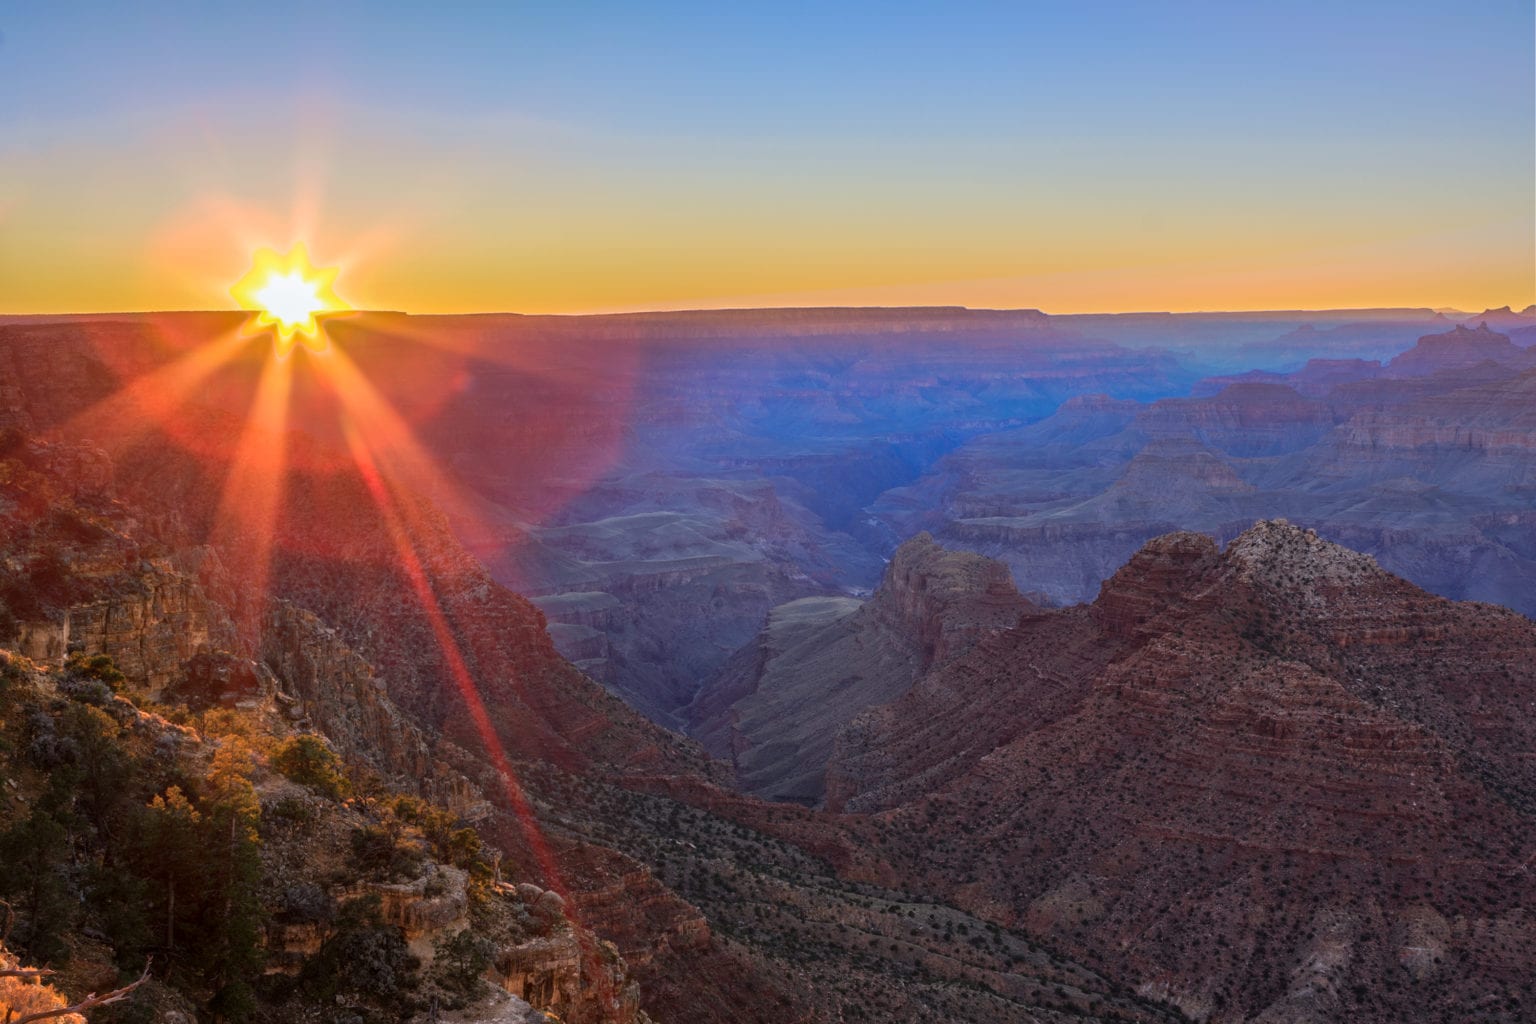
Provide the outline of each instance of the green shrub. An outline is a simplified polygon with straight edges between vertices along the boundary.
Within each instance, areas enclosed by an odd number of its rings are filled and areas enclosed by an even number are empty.
[[[408,880],[419,876],[422,869],[423,858],[420,852],[403,843],[399,833],[383,825],[372,825],[354,829],[349,837],[353,864],[364,875],[391,880]]]
[[[472,998],[480,988],[482,976],[491,965],[495,950],[493,943],[467,928],[452,935],[440,937],[433,941],[434,959],[432,975],[439,985],[449,992]]]
[[[334,800],[344,798],[351,788],[342,772],[340,760],[321,738],[313,734],[302,734],[285,741],[274,750],[271,760],[272,767],[288,778]]]
[[[300,977],[300,985],[311,998],[330,1005],[353,997],[399,1005],[403,996],[418,986],[420,961],[410,953],[400,929],[381,922],[378,896],[372,895],[351,902],[341,908],[334,928],[315,955],[306,962]]]
[[[267,815],[275,821],[298,827],[306,826],[314,819],[315,813],[304,799],[289,796],[281,799],[270,809]]]
[[[65,665],[66,676],[71,679],[100,681],[114,692],[120,689],[122,684],[126,681],[126,676],[119,670],[110,656],[104,653],[88,655],[78,651],[69,655]]]

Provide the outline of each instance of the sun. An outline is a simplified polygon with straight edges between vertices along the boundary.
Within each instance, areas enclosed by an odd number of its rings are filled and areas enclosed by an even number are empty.
[[[316,268],[311,264],[304,243],[298,242],[284,255],[267,246],[257,250],[250,269],[230,290],[241,308],[259,313],[254,324],[259,328],[275,327],[278,355],[286,356],[298,339],[315,352],[324,351],[326,344],[317,317],[351,309],[333,290],[338,268]]]

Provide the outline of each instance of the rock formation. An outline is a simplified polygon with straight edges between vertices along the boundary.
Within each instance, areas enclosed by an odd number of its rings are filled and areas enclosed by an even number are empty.
[[[1397,377],[1418,377],[1444,370],[1471,367],[1487,361],[1518,370],[1536,369],[1536,354],[1512,344],[1508,336],[1493,330],[1485,318],[1474,328],[1458,325],[1449,332],[1421,337],[1413,348],[1397,356],[1386,364],[1386,375]]]
[[[968,553],[944,551],[925,533],[904,544],[894,555],[879,589],[862,605],[850,599],[809,598],[776,607],[760,637],[732,659],[722,677],[704,688],[693,709],[694,731],[716,755],[730,759],[743,789],[769,798],[815,804],[823,795],[822,774],[837,730],[863,709],[895,699],[921,674],[964,653],[984,637],[1012,627],[1029,603],[1019,595],[1003,565]]]
[[[902,698],[857,718],[840,737],[827,784],[830,805],[874,813],[911,835],[910,864],[973,906],[988,906],[1096,964],[1132,975],[1200,1020],[1367,1020],[1516,1019],[1532,995],[1522,953],[1536,936],[1520,907],[1536,896],[1525,863],[1536,849],[1536,777],[1528,753],[1536,743],[1536,623],[1503,609],[1436,598],[1381,570],[1374,561],[1281,521],[1247,529],[1223,551],[1204,535],[1174,534],[1148,544],[1104,585],[1094,605],[1036,614],[916,682]]]

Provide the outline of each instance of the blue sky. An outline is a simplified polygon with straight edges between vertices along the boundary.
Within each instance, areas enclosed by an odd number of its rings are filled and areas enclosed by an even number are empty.
[[[948,282],[1017,280],[1023,305],[1050,275],[1143,272],[1153,289],[1177,266],[1229,264],[1264,273],[1254,233],[1273,236],[1272,253],[1380,251],[1412,235],[1416,255],[1396,271],[1375,254],[1360,301],[1466,301],[1480,274],[1492,298],[1533,269],[1519,239],[1533,218],[1533,6],[1529,2],[1363,3],[680,4],[44,4],[0,6],[0,204],[31,257],[0,236],[0,269],[37,274],[32,291],[65,301],[59,269],[86,248],[101,252],[81,292],[194,302],[186,284],[127,265],[196,198],[222,191],[249,205],[283,210],[316,164],[327,179],[324,236],[358,235],[369,222],[410,221],[412,261],[363,269],[363,279],[424,305],[613,308],[661,303],[933,287]],[[1435,263],[1434,246],[1473,246],[1464,258]],[[502,251],[508,234],[525,238],[526,252]],[[559,281],[540,278],[539,265],[559,267]],[[1297,288],[1290,264],[1276,287]],[[0,290],[0,309],[26,300]],[[1429,295],[1436,278],[1463,278]]]

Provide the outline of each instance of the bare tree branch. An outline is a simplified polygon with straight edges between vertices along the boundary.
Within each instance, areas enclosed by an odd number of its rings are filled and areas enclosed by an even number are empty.
[[[0,969],[0,977],[31,978],[42,978],[56,974],[55,970],[43,968],[31,969],[15,968],[17,969]]]
[[[73,1005],[55,1009],[35,1012],[17,1019],[7,1024],[25,1024],[70,1014],[79,1014],[98,1007],[122,1001],[149,978],[150,962],[146,962],[144,970],[140,977],[130,984],[100,995],[93,993]]]

